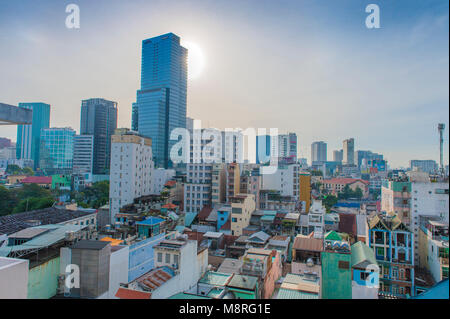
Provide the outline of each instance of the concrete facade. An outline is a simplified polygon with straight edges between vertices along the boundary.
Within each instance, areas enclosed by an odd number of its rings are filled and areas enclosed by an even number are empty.
[[[0,299],[26,299],[27,297],[28,272],[29,262],[28,260],[9,258],[0,257]]]

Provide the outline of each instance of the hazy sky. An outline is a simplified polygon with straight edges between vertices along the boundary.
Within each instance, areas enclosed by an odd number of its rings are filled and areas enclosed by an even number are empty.
[[[119,127],[131,127],[131,106],[140,85],[141,40],[171,31],[201,48],[205,57],[205,68],[200,76],[188,82],[187,116],[202,120],[204,126],[221,128],[276,127],[282,132],[293,131],[299,136],[299,157],[310,157],[310,144],[321,139],[328,143],[328,156],[330,160],[334,149],[342,149],[342,139],[355,137],[355,148],[383,153],[391,166],[407,166],[410,159],[439,159],[437,123],[445,123],[445,163],[448,164],[449,72],[449,3],[444,0],[399,1],[355,0],[277,1],[251,0],[174,1],[138,0],[52,1],[0,0],[0,102],[16,105],[20,102],[42,101],[51,104],[50,125],[55,127],[70,126],[79,131],[81,99],[96,97],[117,101],[119,106]],[[81,12],[81,29],[67,29],[65,6],[70,3],[78,4]],[[380,6],[381,29],[367,29],[365,6],[374,2]],[[0,135],[16,140],[16,126],[0,127]]]

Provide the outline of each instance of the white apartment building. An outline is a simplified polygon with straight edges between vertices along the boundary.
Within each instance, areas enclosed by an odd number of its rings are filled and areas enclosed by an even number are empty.
[[[213,164],[186,164],[186,182],[184,186],[184,208],[185,212],[200,212],[204,205],[211,205],[212,185],[212,174]]]
[[[152,156],[151,139],[139,135],[135,132],[125,129],[116,130],[115,135],[112,135],[111,152],[110,181],[110,215],[111,223],[115,220],[115,216],[124,205],[132,203],[135,198],[151,194],[152,180],[151,173],[154,167]]]
[[[74,143],[73,166],[73,174],[84,174],[88,173],[91,174],[93,169],[93,162],[94,140],[94,135],[74,135]]]
[[[326,213],[326,209],[325,208],[322,204],[322,200],[313,200],[311,207],[308,214],[308,225],[310,229],[313,229],[314,233],[314,238],[323,238],[324,234],[325,226],[324,218]]]
[[[418,264],[419,241],[420,216],[432,216],[439,217],[439,219],[448,224],[449,222],[449,182],[429,182],[411,182],[411,227],[414,234],[414,241],[415,263]]]
[[[267,190],[275,190],[280,191],[282,196],[293,196],[297,200],[299,200],[299,193],[300,189],[299,180],[299,176],[300,164],[292,164],[288,165],[279,165],[275,173],[271,174],[262,174],[262,189]]]

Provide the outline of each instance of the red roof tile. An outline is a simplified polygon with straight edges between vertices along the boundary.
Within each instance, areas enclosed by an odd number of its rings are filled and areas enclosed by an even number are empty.
[[[351,184],[355,182],[359,181],[367,185],[371,184],[367,181],[361,179],[345,178],[334,178],[332,179],[325,179],[323,180],[323,184],[327,183],[328,184]]]
[[[115,296],[121,299],[150,299],[152,294],[148,292],[139,291],[125,288],[119,288]]]
[[[164,205],[163,204],[162,208],[174,209],[178,207],[178,206],[172,203],[169,203]]]
[[[52,182],[52,177],[50,176],[29,176],[22,180],[21,183],[27,183],[44,184],[51,184]]]
[[[172,186],[176,185],[176,181],[174,180],[170,180],[166,182],[164,186],[167,187],[174,187]]]

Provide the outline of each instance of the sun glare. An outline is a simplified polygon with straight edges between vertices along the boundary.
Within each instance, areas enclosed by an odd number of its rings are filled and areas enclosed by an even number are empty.
[[[197,44],[190,42],[184,42],[183,41],[182,46],[188,49],[188,79],[193,79],[198,78],[201,74],[203,70],[205,65],[205,61],[203,53],[201,49]]]

